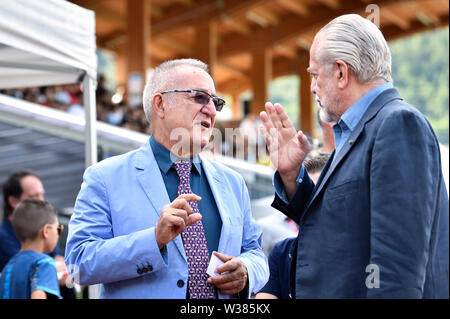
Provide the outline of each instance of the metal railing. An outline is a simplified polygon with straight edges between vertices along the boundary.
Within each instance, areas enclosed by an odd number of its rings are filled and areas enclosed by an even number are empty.
[[[9,124],[16,126],[29,128],[36,131],[83,143],[85,139],[84,129],[85,121],[83,117],[79,117],[57,110],[8,96],[0,94],[0,121]],[[231,168],[241,174],[246,182],[252,199],[262,198],[273,194],[272,178],[273,174],[273,169],[269,167],[250,163],[242,160],[215,154],[213,159]],[[148,141],[148,135],[97,121],[96,125],[97,131],[97,142],[102,154],[115,155],[121,154],[137,148]]]

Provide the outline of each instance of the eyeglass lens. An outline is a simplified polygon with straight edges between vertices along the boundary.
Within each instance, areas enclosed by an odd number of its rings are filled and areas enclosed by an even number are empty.
[[[209,102],[211,98],[211,96],[205,93],[200,91],[201,92],[196,92],[194,99],[195,102],[201,105],[207,105]],[[219,111],[222,109],[223,105],[223,101],[220,99],[216,97],[212,97],[213,102],[217,111]]]
[[[57,231],[58,235],[62,235],[61,234],[64,228],[64,225],[60,224],[59,224],[57,228]]]

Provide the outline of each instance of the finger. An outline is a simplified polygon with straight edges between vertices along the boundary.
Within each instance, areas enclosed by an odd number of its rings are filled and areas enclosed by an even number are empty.
[[[277,113],[278,114],[281,121],[283,127],[288,128],[293,127],[293,126],[283,107],[278,103],[277,102],[274,106]]]
[[[261,111],[260,114],[260,118],[262,121],[263,122],[267,122],[268,120],[268,116],[266,112],[265,111]]]
[[[217,267],[215,271],[216,273],[221,274],[225,274],[223,273],[230,274],[231,274],[235,272],[238,273],[241,271],[243,272],[242,268],[241,270],[239,269],[241,265],[240,261],[237,259],[232,259]]]
[[[181,209],[185,211],[186,211],[187,215],[189,215],[192,213],[192,209],[190,205],[186,199],[182,198],[176,198],[169,206],[169,212],[171,208],[172,209]]]
[[[270,118],[268,114],[268,110],[267,112],[262,111],[260,114],[260,117],[262,121],[262,123],[267,131],[274,127],[272,122],[271,122]]]
[[[305,136],[301,130],[297,133],[297,138],[303,150],[305,150],[307,152],[309,151],[310,147],[309,141],[308,140],[306,136],[306,134]]]
[[[199,213],[193,213],[195,214],[190,214],[188,217],[188,221],[186,227],[196,223],[202,219],[202,215]]]
[[[272,112],[274,111],[274,107],[272,103],[270,102],[266,102],[265,104],[265,108],[267,113]]]
[[[282,123],[278,114],[274,106],[270,104],[268,107],[266,107],[268,118],[269,116],[269,120],[272,124],[272,127],[274,127],[278,129],[281,129],[282,127]]]
[[[191,194],[184,194],[180,195],[175,199],[185,199],[187,201],[195,201],[197,202],[201,200],[202,198],[199,196],[193,193],[189,193]]]
[[[188,224],[188,213],[186,210],[182,209],[172,209],[167,212],[167,213],[173,216],[175,216],[183,219],[186,227]]]
[[[224,284],[234,280],[234,278],[229,278],[231,277],[227,274],[223,275],[218,275],[214,277],[209,277],[206,281],[218,287]]]
[[[221,260],[221,261],[226,262],[236,257],[220,253],[216,251],[214,251],[213,254]]]
[[[168,215],[166,218],[167,224],[166,222],[166,226],[173,227],[175,227],[176,231],[174,232],[178,234],[186,228],[186,224],[184,219],[182,217],[174,215]]]
[[[209,277],[207,281],[213,284],[217,287],[222,287],[224,284],[232,282],[238,282],[245,276],[239,272],[230,272],[232,273],[221,274],[223,275],[218,275],[214,277]]]

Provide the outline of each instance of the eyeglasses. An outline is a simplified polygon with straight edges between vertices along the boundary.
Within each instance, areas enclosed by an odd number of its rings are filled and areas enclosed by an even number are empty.
[[[225,101],[225,100],[219,97],[211,95],[205,91],[193,89],[180,90],[174,89],[176,90],[171,90],[160,92],[160,94],[173,93],[196,93],[193,97],[194,101],[199,104],[203,106],[207,105],[210,102],[211,98],[213,102],[217,111],[221,111],[226,102]]]
[[[60,224],[56,227],[57,231],[59,237],[64,229],[64,225],[63,224]],[[48,225],[51,227],[53,227],[53,225]]]

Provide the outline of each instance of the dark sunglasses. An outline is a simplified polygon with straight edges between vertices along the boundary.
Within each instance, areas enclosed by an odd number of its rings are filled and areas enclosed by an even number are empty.
[[[57,230],[58,236],[61,235],[62,231],[64,230],[64,226],[63,224],[59,224],[56,228]],[[52,227],[54,226],[49,224],[50,227]]]
[[[213,102],[217,111],[221,111],[223,107],[225,104],[225,100],[219,97],[211,95],[210,94],[206,92],[201,90],[191,89],[180,90],[174,89],[176,90],[171,90],[160,92],[160,94],[173,93],[195,93],[194,97],[193,95],[194,102],[203,106],[207,105],[210,102],[211,98]]]

